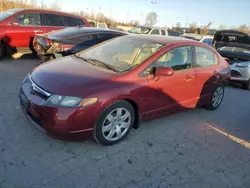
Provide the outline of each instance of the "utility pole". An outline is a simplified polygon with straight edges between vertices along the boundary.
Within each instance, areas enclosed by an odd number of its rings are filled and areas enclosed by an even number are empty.
[[[152,8],[152,12],[154,12],[154,6],[156,3],[156,1],[151,1],[152,6],[153,4]]]
[[[187,29],[188,17],[186,17],[185,30],[185,34],[187,31]]]

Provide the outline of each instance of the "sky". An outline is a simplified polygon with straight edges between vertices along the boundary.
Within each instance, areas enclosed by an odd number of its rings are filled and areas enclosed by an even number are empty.
[[[212,28],[216,28],[221,24],[230,27],[245,24],[250,27],[250,16],[249,12],[250,6],[250,0],[202,0],[152,0],[157,3],[152,5],[151,0],[54,0],[59,2],[61,1],[62,11],[79,11],[81,10],[91,12],[91,11],[104,13],[107,16],[117,20],[125,22],[131,20],[138,20],[141,24],[145,24],[145,18],[148,12],[154,11],[158,13],[158,19],[157,26],[166,26],[168,27],[175,26],[178,21],[184,27],[186,22],[189,24],[195,21],[199,26],[205,25],[211,21],[213,21]],[[38,3],[43,2],[49,5],[54,1],[52,0],[38,0]]]

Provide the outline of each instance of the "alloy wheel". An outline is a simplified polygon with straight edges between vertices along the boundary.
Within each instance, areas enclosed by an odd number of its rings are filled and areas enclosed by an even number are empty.
[[[217,87],[212,97],[212,104],[214,108],[218,107],[220,104],[223,98],[223,96],[224,92],[222,87],[218,87],[218,89]]]
[[[126,134],[126,133],[129,129],[131,122],[131,115],[129,111],[127,109],[123,108],[117,108],[109,113],[104,120],[102,126],[102,133],[105,139],[109,141],[115,141],[119,139],[124,135]]]

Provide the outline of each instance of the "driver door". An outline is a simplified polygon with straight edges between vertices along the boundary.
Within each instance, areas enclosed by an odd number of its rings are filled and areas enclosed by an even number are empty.
[[[196,94],[194,89],[195,85],[195,73],[191,66],[193,59],[193,47],[189,46],[185,46],[183,47],[179,47],[172,49],[159,58],[157,61],[152,64],[150,68],[159,67],[169,67],[174,70],[174,74],[171,76],[158,77],[154,74],[148,75],[148,83],[147,96],[149,106],[147,107],[148,111],[147,116],[151,116],[156,117],[167,114],[170,112],[174,112],[179,110],[183,108],[191,108],[195,106],[194,102],[197,94]]]

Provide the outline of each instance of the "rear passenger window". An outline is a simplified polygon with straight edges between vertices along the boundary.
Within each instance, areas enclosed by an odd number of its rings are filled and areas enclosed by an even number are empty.
[[[151,33],[153,35],[159,35],[160,33],[158,29],[154,29]]]
[[[67,26],[81,26],[86,24],[81,19],[68,16],[63,16],[63,17],[65,20],[67,24]]]
[[[22,14],[15,18],[15,22],[16,21],[18,22],[20,26],[40,26],[41,24],[41,22],[40,13],[25,13],[23,14]]]
[[[44,14],[45,25],[50,26],[65,26],[64,23],[63,18],[62,20],[62,16],[54,14],[52,14],[44,13],[43,16]]]
[[[213,65],[218,64],[218,59],[215,53],[208,49],[201,47],[195,47],[196,57],[196,61],[194,65],[192,66],[197,67],[201,67]]]
[[[161,30],[161,35],[166,35],[166,34],[165,30]]]

